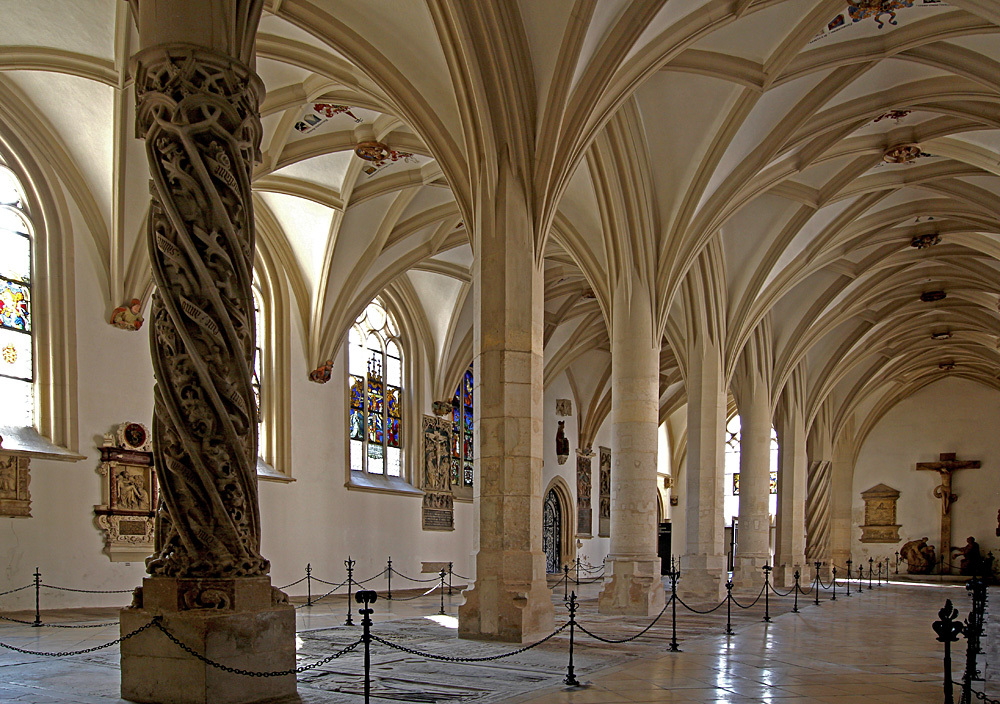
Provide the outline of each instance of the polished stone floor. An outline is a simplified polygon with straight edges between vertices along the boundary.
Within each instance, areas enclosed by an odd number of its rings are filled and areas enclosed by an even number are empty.
[[[563,685],[568,641],[566,631],[539,647],[514,657],[483,664],[438,663],[380,646],[374,649],[374,702],[529,702],[533,704],[637,702],[824,702],[829,704],[942,702],[942,650],[930,626],[946,597],[952,599],[964,618],[970,600],[962,586],[894,584],[846,596],[841,585],[835,603],[825,591],[816,607],[811,597],[799,597],[800,613],[791,613],[792,597],[769,598],[770,623],[763,623],[763,599],[748,609],[732,608],[733,635],[725,635],[726,608],[702,616],[678,607],[677,631],[682,653],[669,653],[670,610],[643,637],[622,645],[608,645],[576,632],[575,671],[583,686],[570,688]],[[0,649],[0,702],[106,704],[118,702],[117,646],[81,656],[48,659]],[[444,655],[481,656],[509,653],[511,646],[457,640],[454,618],[461,596],[445,597],[446,617],[439,616],[440,598],[437,592],[409,601],[380,599],[375,606],[376,633],[405,646]],[[347,601],[333,598],[298,610],[300,664],[306,664],[357,638],[357,626],[345,626]],[[80,629],[38,628],[0,620],[0,643],[38,651],[79,650],[108,642],[117,635],[117,626]],[[354,654],[300,676],[300,693],[305,703],[362,702],[361,657]],[[596,613],[597,584],[581,585],[579,621],[595,634],[611,639],[633,636],[652,619],[603,617]],[[104,623],[116,615],[113,609],[81,609],[43,612],[43,623]],[[566,621],[562,586],[553,589],[557,625]],[[994,699],[1000,695],[991,662],[984,690]],[[964,639],[955,655],[956,678],[963,667]],[[0,616],[31,621],[32,614],[0,612]],[[395,591],[397,598],[419,595]],[[691,603],[701,611],[711,605]]]

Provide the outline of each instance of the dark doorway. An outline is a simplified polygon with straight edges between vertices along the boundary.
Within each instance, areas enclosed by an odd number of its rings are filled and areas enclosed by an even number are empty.
[[[658,554],[661,559],[661,575],[665,575],[669,573],[670,569],[671,546],[672,532],[672,524],[669,521],[665,522],[660,522],[658,526]]]
[[[548,574],[562,573],[561,556],[562,511],[559,498],[553,488],[546,495],[543,506],[543,550],[546,556],[546,568]]]

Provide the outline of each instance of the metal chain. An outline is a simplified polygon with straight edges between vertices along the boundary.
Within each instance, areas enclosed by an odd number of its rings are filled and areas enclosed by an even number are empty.
[[[787,591],[783,593],[776,589],[773,584],[770,584],[770,588],[772,592],[776,595],[780,597],[785,597],[792,594],[795,590],[795,586]]]
[[[612,644],[619,644],[629,642],[635,640],[643,635],[651,629],[661,618],[670,604],[674,596],[667,600],[665,605],[661,611],[652,622],[635,635],[622,639],[610,639],[604,638],[593,633],[583,625],[577,622],[575,626],[591,637],[602,642]]]
[[[154,617],[154,619],[126,635],[104,644],[77,651],[66,651],[54,652],[34,651],[20,648],[4,643],[0,642],[0,647],[20,653],[30,655],[52,657],[62,657],[86,654],[100,650],[119,644],[124,641],[137,635],[155,625],[159,627],[159,621],[160,617]]]
[[[3,592],[0,592],[0,596],[3,596],[21,591],[29,588],[35,585],[32,583],[27,585],[14,589]]]
[[[395,568],[391,568],[393,573],[394,573],[398,576],[413,582],[426,582],[439,581],[441,577],[436,577],[429,579],[416,579],[408,576],[399,572]]]
[[[452,570],[451,574],[453,577],[457,577],[457,578],[466,580],[470,580],[471,578],[459,574],[453,571]]]
[[[286,676],[301,673],[321,666],[350,652],[363,642],[363,639],[359,639],[341,650],[314,663],[282,671],[254,671],[226,666],[212,660],[197,652],[182,642],[171,633],[157,620],[155,625],[169,640],[186,652],[202,662],[217,669],[233,674],[251,677],[271,677]]]
[[[310,604],[309,602],[295,606],[294,609],[300,609],[305,607],[314,605],[331,595],[338,589],[346,583],[345,581],[335,587],[323,595],[316,599],[312,599]]]
[[[404,652],[421,657],[448,662],[480,662],[493,661],[519,654],[543,644],[570,626],[568,621],[543,639],[513,651],[493,656],[469,658],[447,656],[424,652],[394,643],[372,634],[371,639],[389,647]]]
[[[32,626],[40,626],[58,628],[95,628],[119,625],[118,621],[107,622],[94,624],[65,624],[43,623],[37,624],[33,621],[29,621],[0,616],[0,620]]]
[[[1000,700],[991,699],[986,696],[985,692],[981,692],[972,690],[972,694],[978,699],[988,704],[1000,704]]]
[[[695,609],[686,604],[680,597],[677,597],[677,601],[685,608],[694,613],[703,615],[707,614],[712,613],[717,610],[726,603],[725,599],[713,608],[706,611],[703,611]]]
[[[381,577],[384,576],[388,568],[384,568],[382,571],[365,580],[357,581],[359,580],[353,580],[355,584],[364,584],[368,582]]]
[[[334,586],[334,590],[335,589],[339,588],[347,583],[347,580],[345,580],[335,586],[332,582],[330,582],[314,577],[311,577],[312,581],[318,582],[328,586]]]
[[[748,609],[754,606],[760,599],[763,595],[764,591],[767,587],[767,583],[765,583],[758,595],[750,604],[745,606],[740,604],[738,600],[730,595],[732,602],[739,608],[744,609]]]
[[[71,588],[49,585],[42,582],[39,586],[55,590],[82,593],[105,594],[116,594],[133,593],[134,589],[114,590],[92,590]]]
[[[423,593],[410,597],[394,597],[392,601],[407,601],[416,599],[424,597],[430,594],[440,587],[439,583]]]
[[[306,580],[307,576],[302,578],[289,584],[283,585],[285,586],[278,587],[279,590],[283,590],[296,585]]]

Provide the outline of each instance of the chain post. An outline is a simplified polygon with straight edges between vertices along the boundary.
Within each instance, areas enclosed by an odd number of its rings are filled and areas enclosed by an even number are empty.
[[[574,632],[576,624],[575,618],[575,614],[578,607],[577,602],[577,598],[574,590],[567,601],[567,607],[569,611],[569,658],[567,668],[567,673],[564,679],[564,683],[569,686],[579,686],[580,683],[575,676],[574,671]]]
[[[852,562],[850,558],[846,562],[847,568],[846,579],[847,591],[846,596],[851,597],[851,572]]]
[[[679,570],[675,568],[674,558],[671,556],[671,569],[668,575],[671,581],[671,601],[672,610],[671,631],[672,633],[669,648],[669,652],[681,652],[677,641],[676,620],[676,613],[677,595],[676,588],[679,575]]]
[[[354,596],[357,603],[363,605],[359,612],[362,617],[361,625],[363,629],[362,640],[364,644],[364,690],[365,704],[369,704],[371,679],[370,676],[370,654],[371,630],[372,622],[371,617],[373,610],[370,605],[377,600],[377,593],[373,590],[359,590]]]
[[[900,574],[898,569],[900,560],[900,555],[899,551],[895,551],[895,573],[896,575]]]
[[[798,596],[800,589],[800,572],[797,568],[794,572],[794,587],[793,589],[794,597],[792,613],[798,613]]]
[[[445,576],[446,572],[444,568],[442,567],[439,574],[440,580],[440,606],[439,615],[445,615],[445,605],[444,601],[445,597]]]
[[[312,606],[311,591],[311,563],[307,563],[306,569],[305,570],[306,574],[307,588],[307,606]]]
[[[391,582],[392,572],[392,561],[390,555],[387,560],[387,594],[386,598],[389,600],[392,600]]]
[[[819,607],[820,603],[819,601],[820,581],[819,566],[822,564],[817,561],[814,565],[815,569],[813,584],[814,596],[814,605]]]
[[[860,594],[863,592],[863,563],[859,563],[857,572],[858,576],[858,580],[857,593]]]
[[[731,611],[732,593],[733,583],[730,579],[726,584],[727,594],[726,598],[727,606],[727,621],[725,633],[728,635],[734,635],[734,632],[731,627]]]
[[[564,602],[568,600],[569,569],[568,565],[564,565],[564,576],[563,580],[564,586]]]
[[[956,641],[963,630],[963,624],[957,621],[958,611],[954,608],[950,598],[938,613],[940,620],[933,622],[932,627],[937,634],[937,641],[944,643],[944,704],[953,704],[952,660],[951,655],[951,643]]]
[[[769,613],[769,594],[770,586],[769,577],[773,567],[769,565],[764,565],[763,568],[765,579],[764,591],[765,605],[765,614],[763,620],[765,622],[772,622]]]
[[[878,563],[878,568],[876,585],[881,587],[882,577],[882,562],[880,559]]]
[[[40,594],[41,578],[39,569],[37,565],[34,574],[35,602],[35,618],[32,627],[39,627],[43,625],[40,618]]]
[[[452,597],[453,570],[453,562],[449,561],[448,566],[448,595]]]
[[[889,568],[890,562],[890,558],[887,557],[885,560],[885,584],[888,585],[889,583],[889,576],[890,572]]]
[[[351,601],[352,597],[353,579],[353,568],[356,563],[350,556],[344,563],[347,570],[347,581],[348,591],[347,600],[348,602],[347,617],[344,625],[354,626]]]
[[[868,586],[869,590],[872,590],[872,586],[873,568],[874,558],[870,557],[868,561],[869,563]]]
[[[987,596],[986,585],[982,578],[976,576],[966,583],[966,588],[972,596],[972,607],[965,621],[964,630],[967,642],[966,653],[966,662],[963,678],[961,704],[971,704],[973,695],[972,686],[972,681],[982,679],[977,663],[977,657],[981,650],[981,641]]]
[[[836,596],[836,581],[837,573],[836,566],[832,566],[832,584],[833,590],[832,594],[831,601],[835,601],[837,597]]]
[[[581,561],[578,555],[575,561],[576,575],[576,579],[575,583],[578,588],[580,584],[580,575]]]

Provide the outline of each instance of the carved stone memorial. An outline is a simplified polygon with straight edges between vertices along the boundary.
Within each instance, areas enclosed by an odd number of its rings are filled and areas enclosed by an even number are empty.
[[[577,448],[577,495],[578,509],[577,514],[578,518],[577,535],[581,537],[592,537],[592,488],[591,469],[594,452],[589,448]]]
[[[896,505],[900,492],[884,484],[879,484],[861,493],[863,499],[865,503],[865,524],[861,526],[862,533],[861,542],[866,543],[899,543],[899,531],[900,525],[896,523]]]
[[[447,418],[425,415],[423,419],[424,459],[422,518],[422,529],[427,530],[454,530],[453,505],[453,496],[451,492],[449,464],[450,458],[449,452],[451,424]]]
[[[610,537],[611,493],[611,469],[612,461],[610,448],[600,447],[599,452],[599,537]]]
[[[28,486],[30,480],[29,473],[29,457],[0,452],[0,517],[30,517],[30,497]]]
[[[154,539],[155,510],[157,503],[157,491],[150,432],[145,425],[133,421],[119,424],[111,433],[106,434],[101,449],[101,463],[97,470],[102,476],[102,504],[95,506],[95,523],[104,534],[105,552],[113,562],[126,562],[143,560],[153,553]]]

